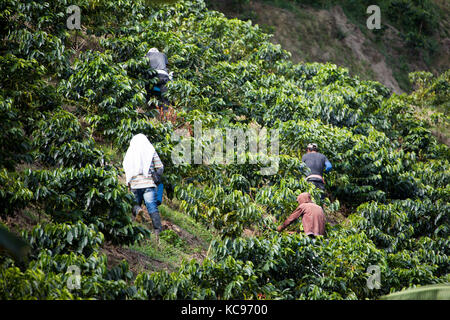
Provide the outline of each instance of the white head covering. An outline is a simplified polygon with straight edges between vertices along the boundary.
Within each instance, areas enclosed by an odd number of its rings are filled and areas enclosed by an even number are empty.
[[[152,162],[153,157],[155,150],[153,146],[144,134],[137,134],[131,139],[130,144],[123,161],[123,167],[125,172],[126,178],[126,183],[128,184],[133,176],[141,174],[148,176],[149,169]]]
[[[159,52],[157,48],[151,48],[148,52],[148,53],[153,52]]]

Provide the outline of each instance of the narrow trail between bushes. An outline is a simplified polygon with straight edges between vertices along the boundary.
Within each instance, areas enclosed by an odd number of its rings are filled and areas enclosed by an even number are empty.
[[[213,236],[204,234],[210,232],[205,230],[190,217],[179,212],[168,206],[163,205],[161,210],[161,222],[164,229],[160,235],[159,245],[153,232],[153,226],[147,210],[143,205],[144,215],[143,220],[138,218],[133,222],[146,228],[152,232],[149,238],[144,239],[132,246],[117,246],[110,243],[105,243],[100,250],[107,256],[109,268],[118,264],[123,260],[127,261],[132,272],[136,275],[142,272],[151,272],[163,271],[172,272],[176,270],[184,259],[188,261],[194,259],[200,263],[206,258],[208,248]]]

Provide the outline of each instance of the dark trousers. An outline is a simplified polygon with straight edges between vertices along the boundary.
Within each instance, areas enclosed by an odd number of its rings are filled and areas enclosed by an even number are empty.
[[[158,74],[158,81],[157,85],[161,90],[161,96],[163,97],[167,91],[167,87],[166,86],[167,82],[169,82],[169,78],[167,75],[163,74]]]
[[[157,86],[160,88],[161,92],[161,98],[163,105],[163,110],[166,111],[167,111],[168,107],[168,101],[165,96],[167,91],[167,87],[166,85],[168,81],[169,83],[169,78],[167,75],[163,74],[158,74],[158,81]]]
[[[321,200],[324,200],[325,198],[325,185],[323,181],[322,180],[314,179],[309,179],[308,182],[310,182],[314,184],[317,188],[322,190],[324,192],[321,195]]]
[[[169,80],[169,76],[162,74],[158,74],[157,77],[158,77],[158,81],[155,86],[159,86],[161,95],[161,99],[163,106],[163,111],[167,111],[168,109],[168,101],[165,97],[165,95],[167,91],[167,87],[166,85]],[[152,94],[153,87],[149,87],[151,86],[149,84],[146,88],[147,92],[147,104]]]

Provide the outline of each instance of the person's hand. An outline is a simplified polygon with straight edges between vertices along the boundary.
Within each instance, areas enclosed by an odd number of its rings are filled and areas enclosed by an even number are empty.
[[[281,225],[277,227],[277,231],[280,232],[282,231],[282,226]]]

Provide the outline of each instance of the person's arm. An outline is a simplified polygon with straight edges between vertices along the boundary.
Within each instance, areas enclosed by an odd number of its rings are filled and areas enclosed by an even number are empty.
[[[283,224],[277,227],[277,231],[281,232],[284,229],[288,226],[294,221],[296,220],[304,213],[302,207],[301,209],[300,206],[283,222]]]
[[[159,178],[159,180],[160,180],[163,174],[164,168],[164,166],[162,162],[159,157],[159,156],[155,150],[155,153],[152,160],[153,161],[154,169],[156,174]]]
[[[332,170],[332,166],[331,162],[327,159],[326,158],[325,165],[325,173],[327,173]]]
[[[156,168],[155,171],[158,176],[161,180],[162,174],[163,176],[164,167],[162,166],[163,167]]]
[[[324,157],[324,172],[327,173],[332,170],[332,165],[331,163],[326,156],[322,156]]]
[[[168,61],[167,56],[168,55],[164,54],[164,60],[167,71],[168,69],[168,65],[169,65]]]

